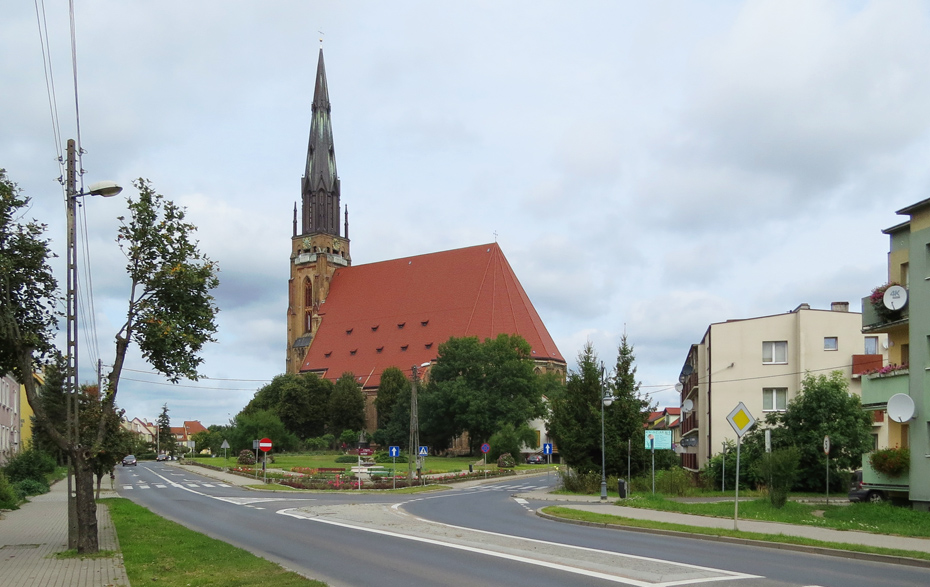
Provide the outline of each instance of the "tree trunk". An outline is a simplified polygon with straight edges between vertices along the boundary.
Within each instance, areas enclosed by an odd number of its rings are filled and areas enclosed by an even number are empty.
[[[102,479],[103,477],[102,473],[98,473],[97,475],[96,473],[96,492],[95,499],[98,500],[100,499],[100,495]]]
[[[96,514],[97,505],[94,499],[93,472],[87,459],[89,455],[84,448],[79,447],[74,452],[74,465],[76,488],[76,508],[78,523],[78,535],[77,552],[81,554],[90,554],[99,552],[98,535],[98,524]]]

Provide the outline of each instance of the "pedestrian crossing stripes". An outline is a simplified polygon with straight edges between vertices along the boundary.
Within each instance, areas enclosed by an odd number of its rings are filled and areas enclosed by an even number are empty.
[[[141,483],[136,485],[123,485],[122,490],[143,489],[149,489],[153,487],[159,489],[164,489],[168,487],[183,488],[185,485],[189,487],[196,488],[204,487],[211,488],[217,487],[222,488],[228,488],[232,486],[222,483],[188,483],[184,484],[176,483],[170,483],[170,485],[162,484],[149,484]]]

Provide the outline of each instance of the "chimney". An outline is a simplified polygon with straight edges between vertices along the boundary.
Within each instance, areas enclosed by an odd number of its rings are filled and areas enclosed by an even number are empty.
[[[831,302],[831,311],[838,312],[849,312],[849,302]]]

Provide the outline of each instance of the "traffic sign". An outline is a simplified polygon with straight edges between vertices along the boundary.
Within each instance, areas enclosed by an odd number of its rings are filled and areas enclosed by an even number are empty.
[[[424,457],[428,456],[429,449],[428,446],[420,446],[418,452],[418,456],[420,456]]]
[[[830,438],[828,435],[824,437],[823,446],[824,451],[825,455],[829,456],[830,452]]]
[[[741,401],[730,413],[727,417],[728,422],[729,422],[739,438],[740,438],[753,427],[756,421],[743,403]]]
[[[374,450],[369,448],[361,448],[357,450],[359,456],[370,456],[374,454]]]
[[[400,456],[400,450],[399,446],[389,446],[389,456],[393,457],[397,457]]]
[[[487,443],[483,443],[481,446],[481,452],[484,453],[488,453],[490,450],[490,445]]]
[[[227,440],[224,439],[224,440],[220,448],[226,449],[230,448],[230,446]]]
[[[259,441],[258,448],[262,451],[268,453],[272,448],[272,441],[268,438],[264,438]]]
[[[553,450],[553,445],[550,443],[544,443],[543,446],[543,454],[550,455],[552,454]]]

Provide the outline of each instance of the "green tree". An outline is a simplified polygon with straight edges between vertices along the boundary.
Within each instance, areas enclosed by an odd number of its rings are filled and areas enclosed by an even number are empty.
[[[169,412],[167,404],[163,404],[162,411],[156,419],[156,425],[157,429],[156,436],[156,448],[158,452],[172,456],[177,456],[178,452],[177,442],[174,435],[171,430]]]
[[[536,374],[530,345],[520,336],[501,334],[480,343],[476,337],[452,338],[439,346],[439,354],[431,369],[428,386],[418,396],[419,418],[422,436],[429,439],[435,447],[447,447],[453,438],[467,432],[472,452],[508,423],[518,430],[533,419],[541,417],[547,412],[542,397],[542,379]]]
[[[831,490],[845,490],[846,477],[842,472],[860,467],[862,454],[872,448],[871,427],[872,423],[868,412],[863,411],[859,397],[848,393],[848,384],[841,371],[834,371],[829,376],[805,374],[799,394],[789,402],[784,412],[769,413],[763,426],[758,426],[743,439],[742,457],[749,457],[748,463],[755,463],[764,452],[764,429],[771,428],[773,449],[795,446],[799,454],[798,477],[793,489],[801,491],[824,491],[826,480],[826,458],[823,452],[824,436],[831,436],[830,464]],[[756,482],[765,482],[757,477]]]
[[[338,438],[344,430],[350,430],[357,431],[365,428],[365,410],[366,398],[355,378],[354,374],[346,372],[336,382],[330,398],[328,407],[329,413],[329,432]]]
[[[613,399],[612,404],[605,411],[605,428],[606,468],[609,475],[625,476],[627,471],[627,446],[630,450],[630,466],[632,476],[651,470],[651,456],[646,449],[643,440],[643,430],[652,406],[640,393],[640,385],[635,378],[636,373],[634,347],[629,342],[625,332],[621,338],[616,362],[612,377],[609,380],[609,389]],[[667,468],[669,461],[677,464],[678,458],[667,459],[669,451],[663,451],[661,457],[657,455],[656,468]]]
[[[234,418],[233,427],[230,431],[231,438],[229,439],[232,454],[237,454],[243,450],[252,450],[253,440],[259,440],[266,437],[272,440],[274,451],[287,451],[294,450],[299,446],[299,441],[296,436],[289,432],[276,414],[269,410],[258,410],[248,414],[240,413]]]
[[[289,431],[301,439],[305,439],[322,435],[325,431],[328,418],[328,402],[334,386],[329,380],[323,379],[312,373],[307,374],[284,374],[276,376],[271,382],[258,390],[253,398],[241,412],[252,413],[259,410],[270,410],[277,414]]]
[[[568,466],[583,474],[601,470],[601,407],[600,402],[605,390],[605,384],[602,378],[602,370],[592,343],[588,340],[578,357],[578,370],[570,372],[564,392],[550,400],[551,415],[549,423],[549,433],[558,447],[560,456]]]
[[[488,455],[489,461],[495,461],[503,454],[509,453],[515,459],[519,459],[521,454],[521,446],[525,445],[531,448],[537,448],[536,443],[536,435],[535,431],[526,425],[516,429],[512,424],[505,424],[497,432],[492,435],[488,441],[490,448]]]
[[[389,367],[382,372],[377,394],[374,403],[377,413],[377,428],[382,429],[387,427],[391,421],[395,406],[402,395],[410,393],[411,383],[402,370],[396,367]]]

